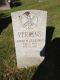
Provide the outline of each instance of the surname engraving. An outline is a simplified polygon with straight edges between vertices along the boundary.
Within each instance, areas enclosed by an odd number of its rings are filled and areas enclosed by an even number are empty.
[[[39,31],[32,31],[30,32],[18,32],[18,35],[20,38],[23,37],[21,38],[26,37],[40,37],[41,36],[41,32]]]

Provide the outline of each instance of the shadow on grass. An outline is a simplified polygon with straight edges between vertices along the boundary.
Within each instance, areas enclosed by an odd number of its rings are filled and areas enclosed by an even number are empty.
[[[46,35],[47,33],[46,38],[46,44],[45,49],[46,47],[45,56],[45,60],[41,63],[37,69],[37,70],[31,80],[60,80],[60,73],[59,75],[60,71],[60,68],[59,70],[60,66],[60,38],[56,38],[52,40],[50,39],[52,39],[52,35],[54,30],[54,27],[47,27]]]
[[[0,35],[1,33],[11,22],[11,16],[7,16],[9,17],[5,17],[0,20]],[[3,14],[0,14],[1,17]]]
[[[11,8],[21,6],[22,4],[22,2],[20,1],[12,1],[11,3],[10,1],[10,6]]]
[[[3,13],[0,13],[0,17],[4,15]]]

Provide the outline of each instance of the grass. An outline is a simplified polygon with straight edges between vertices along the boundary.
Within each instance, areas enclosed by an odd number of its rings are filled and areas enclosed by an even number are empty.
[[[3,28],[0,34],[0,80],[31,80],[31,79],[37,68],[38,67],[34,67],[36,66],[26,69],[20,69],[18,70],[16,66],[16,59],[14,42],[13,35],[12,24],[10,21],[9,24],[5,26],[5,27],[4,29],[3,25],[0,25],[0,27],[3,27]],[[1,20],[5,17],[10,16],[11,12],[22,10],[29,9],[34,9],[43,10],[47,10],[48,14],[48,17],[47,26],[51,26],[55,28],[54,31],[52,38],[55,39],[53,38],[60,37],[60,0],[47,0],[43,2],[39,2],[38,0],[21,0],[22,4],[21,6],[12,8],[13,9],[7,10],[0,10],[0,20]]]

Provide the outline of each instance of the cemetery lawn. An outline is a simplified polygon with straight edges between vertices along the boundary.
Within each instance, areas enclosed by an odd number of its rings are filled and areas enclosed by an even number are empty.
[[[13,31],[12,26],[11,19],[10,15],[11,17],[11,12],[22,10],[28,9],[32,9],[45,10],[48,12],[48,18],[47,16],[48,21],[47,22],[47,26],[54,28],[54,31],[52,36],[52,40],[56,38],[59,38],[60,36],[60,0],[43,0],[43,2],[39,2],[39,0],[21,0],[21,4],[22,2],[21,6],[15,7],[9,10],[1,10],[0,8],[0,80],[31,80],[31,79],[35,72],[37,68],[36,66],[30,67],[32,68],[24,69],[17,69],[16,62],[15,48],[14,46]]]

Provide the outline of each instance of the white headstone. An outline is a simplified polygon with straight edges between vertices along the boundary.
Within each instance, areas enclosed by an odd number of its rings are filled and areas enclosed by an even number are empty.
[[[35,10],[22,10],[24,11],[19,11],[11,13],[12,18],[13,30],[14,36],[15,46],[16,52],[17,66],[19,68],[28,67],[36,65],[39,65],[44,59],[45,58],[41,56],[40,53],[41,51],[42,53],[45,46],[46,31],[46,27],[47,17],[47,11]]]

